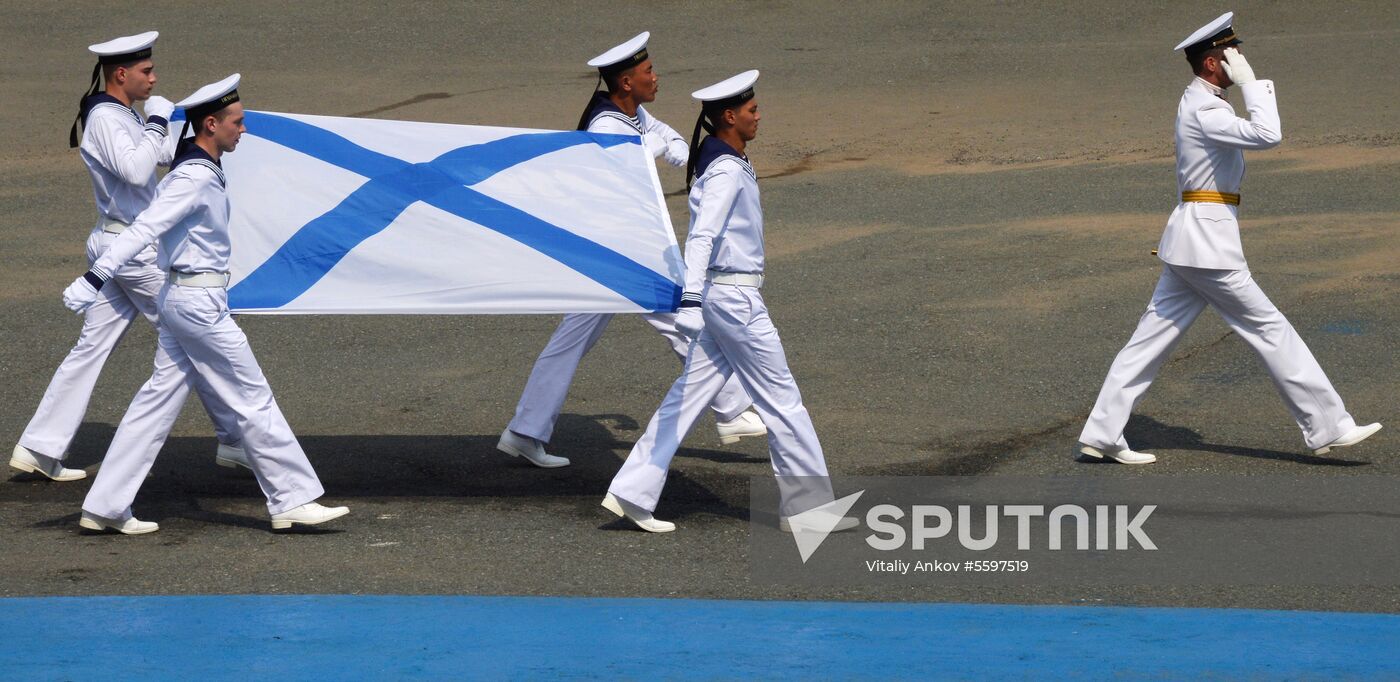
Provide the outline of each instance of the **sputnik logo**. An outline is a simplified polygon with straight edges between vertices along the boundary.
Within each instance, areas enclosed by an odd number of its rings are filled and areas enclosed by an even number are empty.
[[[845,530],[856,526],[855,520],[847,518],[846,514],[865,491],[862,490],[814,508],[786,518],[787,529],[791,531],[802,561],[804,565],[831,533],[837,530]]]

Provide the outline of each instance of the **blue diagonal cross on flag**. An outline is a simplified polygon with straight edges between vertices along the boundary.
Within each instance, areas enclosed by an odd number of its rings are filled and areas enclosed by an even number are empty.
[[[679,298],[681,262],[655,170],[638,137],[252,112],[246,114],[247,131],[236,151],[223,157],[231,205],[232,270],[231,307],[246,312],[319,313],[636,312],[673,309]]]

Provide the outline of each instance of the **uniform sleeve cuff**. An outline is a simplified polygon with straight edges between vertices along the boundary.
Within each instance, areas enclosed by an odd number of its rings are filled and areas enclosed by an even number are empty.
[[[150,130],[164,136],[168,134],[168,122],[165,118],[158,116],[149,116],[145,125],[145,130]]]
[[[84,273],[83,278],[86,281],[92,286],[94,290],[100,290],[107,280],[109,278],[102,276],[98,270],[94,269]]]

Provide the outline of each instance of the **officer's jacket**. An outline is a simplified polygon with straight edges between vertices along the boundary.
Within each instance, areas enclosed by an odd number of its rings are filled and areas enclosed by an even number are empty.
[[[1282,137],[1273,81],[1259,80],[1240,86],[1250,119],[1237,118],[1232,107],[1211,84],[1197,78],[1187,88],[1180,101],[1175,128],[1178,193],[1197,190],[1239,194],[1245,171],[1243,149],[1270,149],[1281,142]],[[1160,260],[1173,265],[1202,268],[1241,270],[1247,269],[1239,232],[1237,205],[1182,200],[1171,214],[1158,248]]]

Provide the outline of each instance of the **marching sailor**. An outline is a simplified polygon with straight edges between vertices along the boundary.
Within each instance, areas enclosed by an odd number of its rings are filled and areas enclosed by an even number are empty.
[[[671,459],[701,413],[728,382],[738,379],[767,428],[773,469],[778,478],[785,517],[829,503],[832,498],[825,458],[760,291],[764,280],[763,218],[756,175],[743,151],[757,133],[760,117],[753,87],[760,73],[753,69],[693,93],[703,106],[693,134],[687,179],[696,178],[688,198],[691,217],[685,251],[685,287],[676,321],[678,331],[693,338],[681,376],[674,382],[610,486],[602,506],[649,532],[671,532],[676,525],[653,517]],[[842,519],[835,529],[850,528],[852,519]],[[711,134],[700,144],[701,127]]]
[[[1245,166],[1243,150],[1270,149],[1283,140],[1273,81],[1257,79],[1238,46],[1241,42],[1232,25],[1233,13],[1226,13],[1190,35],[1174,49],[1183,50],[1195,74],[1180,101],[1175,127],[1178,190],[1181,200],[1170,216],[1156,254],[1165,264],[1154,294],[1131,339],[1115,358],[1079,440],[1077,454],[1129,464],[1152,463],[1156,456],[1131,450],[1122,433],[1132,411],[1182,336],[1207,305],[1215,309],[1228,325],[1259,354],[1279,393],[1301,429],[1307,447],[1317,454],[1359,443],[1382,428],[1379,423],[1358,426],[1302,339],[1253,279],[1245,261],[1237,221]],[[1238,118],[1225,96],[1230,85],[1239,85],[1250,118]]]
[[[174,106],[166,98],[150,95],[157,80],[151,54],[159,32],[152,31],[92,45],[87,49],[97,55],[90,88],[80,102],[79,112],[70,132],[70,146],[78,148],[90,174],[97,207],[97,223],[87,238],[87,260],[91,264],[150,202],[156,186],[155,167],[170,163],[174,144],[167,125]],[[156,299],[166,276],[156,265],[156,251],[152,245],[114,273],[95,303],[86,310],[80,337],[58,368],[12,454],[9,466],[22,471],[38,473],[56,481],[78,480],[87,476],[85,471],[61,466],[80,424],[103,365],[138,314],[156,323]],[[245,462],[235,416],[202,382],[195,387],[213,423],[219,440],[217,461],[225,466]],[[145,101],[145,120],[131,106],[137,101]]]
[[[537,466],[549,468],[567,466],[569,459],[545,453],[544,444],[549,442],[579,362],[603,334],[613,314],[574,313],[565,316],[536,361],[512,419],[498,442],[498,449],[514,456],[521,456]],[[595,133],[642,135],[647,150],[676,167],[685,166],[690,151],[682,137],[674,130],[649,114],[642,105],[656,100],[658,78],[647,51],[648,32],[644,32],[590,60],[587,65],[599,69],[599,83],[606,83],[606,92],[595,89],[579,121],[577,129]],[[744,437],[764,435],[765,429],[756,415],[748,409],[752,402],[736,381],[730,381],[715,398],[712,405],[722,443],[731,444]],[[668,342],[677,356],[683,359],[690,340],[675,328],[675,313],[648,313],[640,315]]]
[[[155,198],[87,272],[64,291],[64,304],[77,313],[89,308],[112,283],[113,276],[152,242],[158,240],[158,264],[169,275],[158,297],[159,341],[153,374],[136,395],[121,422],[83,507],[79,525],[90,530],[112,529],[129,535],[157,531],[157,524],[134,519],[130,506],[178,415],[195,379],[202,378],[221,401],[234,411],[250,466],[267,498],[274,530],[322,523],[347,514],[346,507],[327,508],[315,502],[324,490],[277,404],[242,330],[228,313],[227,291],[230,242],[228,229],[229,205],[220,158],[235,149],[245,128],[238,90],[239,74],[205,86],[177,105],[185,110],[186,124],[196,132],[192,141],[183,141],[170,171],[156,189]]]

